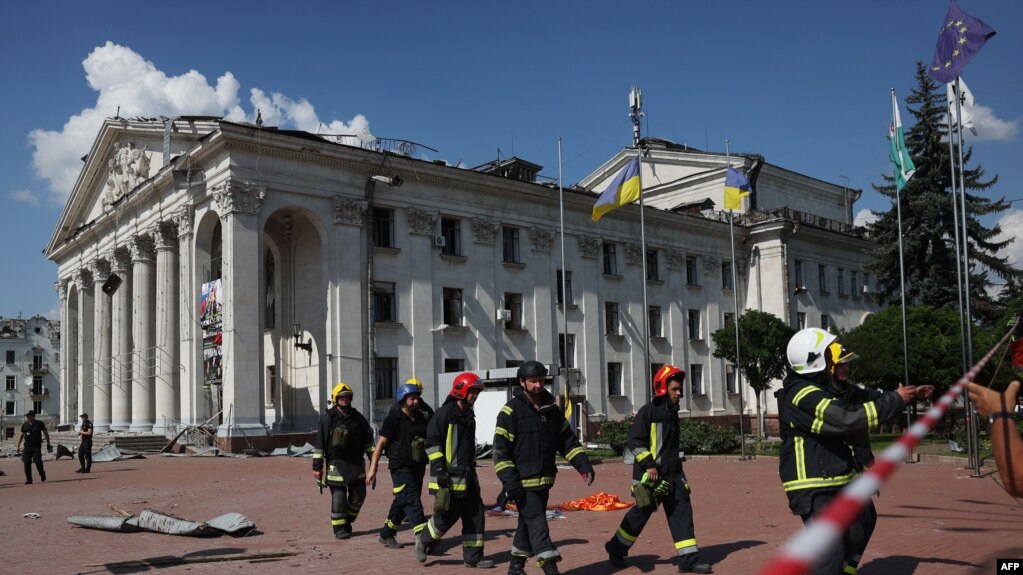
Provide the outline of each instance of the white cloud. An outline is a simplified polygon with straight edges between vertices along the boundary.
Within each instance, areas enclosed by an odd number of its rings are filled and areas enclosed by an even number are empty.
[[[869,209],[861,209],[856,215],[854,219],[854,226],[864,226],[879,219],[879,216]]]
[[[1019,120],[1009,121],[1002,120],[995,116],[993,110],[987,106],[976,105],[973,110],[973,123],[978,134],[974,136],[964,129],[964,136],[975,141],[983,141],[987,140],[1003,142],[1009,142],[1014,141],[1018,133],[1019,125]]]
[[[10,197],[14,200],[23,203],[35,206],[40,206],[41,201],[38,195],[29,190],[24,189],[20,189],[10,193]]]
[[[996,241],[1003,241],[1010,238],[1016,239],[1000,252],[998,255],[1006,257],[1009,264],[1019,269],[1023,263],[1023,243],[1018,238],[1023,237],[1023,211],[1013,209],[1004,214],[999,218],[998,223],[1001,229],[1001,234],[997,236]]]
[[[294,100],[280,93],[267,96],[257,88],[252,88],[250,102],[254,110],[248,113],[241,107],[238,94],[242,86],[230,71],[226,72],[212,85],[202,73],[192,70],[177,76],[169,76],[132,49],[109,42],[95,49],[82,61],[88,85],[98,93],[95,105],[71,116],[59,130],[34,129],[28,136],[33,149],[32,167],[38,177],[46,181],[51,203],[62,206],[73,187],[82,166],[80,158],[88,152],[103,120],[118,114],[122,117],[196,115],[222,116],[234,122],[254,121],[256,108],[261,109],[265,125],[295,128],[315,133],[321,122],[312,105],[305,99]],[[327,125],[329,133],[356,133],[364,128],[368,129],[368,122],[363,115],[356,115],[350,123],[332,119]]]

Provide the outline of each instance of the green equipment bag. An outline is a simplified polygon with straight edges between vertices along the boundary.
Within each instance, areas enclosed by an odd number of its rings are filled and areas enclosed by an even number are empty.
[[[656,509],[657,505],[657,501],[650,489],[641,483],[634,483],[631,489],[636,502],[636,507],[645,511],[651,511]]]
[[[347,428],[344,424],[340,424],[331,429],[330,444],[331,448],[336,450],[339,449],[344,449],[347,445],[349,433]]]
[[[445,487],[438,489],[435,495],[434,505],[433,509],[434,513],[443,513],[449,511],[451,507],[451,498],[450,489]]]
[[[411,441],[410,448],[410,452],[409,456],[411,461],[418,464],[425,463],[427,459],[425,444],[426,442],[425,437],[417,436]]]

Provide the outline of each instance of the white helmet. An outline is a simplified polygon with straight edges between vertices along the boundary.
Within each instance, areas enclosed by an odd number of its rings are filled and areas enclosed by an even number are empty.
[[[837,336],[818,328],[806,328],[797,332],[790,340],[787,346],[787,359],[793,370],[801,374],[817,373],[823,371],[827,365],[826,352],[829,345],[836,340]]]

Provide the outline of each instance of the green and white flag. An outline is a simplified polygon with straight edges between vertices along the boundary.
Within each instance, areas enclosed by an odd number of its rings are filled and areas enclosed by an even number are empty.
[[[889,127],[890,153],[890,158],[894,166],[894,176],[897,193],[902,190],[915,172],[915,166],[905,146],[904,136],[898,104],[894,89],[891,90],[893,112],[892,121]]]

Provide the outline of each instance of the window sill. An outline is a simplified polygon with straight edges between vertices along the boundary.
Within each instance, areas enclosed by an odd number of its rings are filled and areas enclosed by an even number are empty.
[[[706,398],[706,394],[702,392],[692,392],[692,397],[697,398]]]
[[[506,334],[513,335],[526,335],[529,333],[527,329],[518,327],[505,327],[504,330]]]
[[[604,273],[603,276],[605,279],[612,280],[617,280],[615,281],[621,280],[623,276],[619,274],[616,274]]]
[[[567,309],[572,310],[578,309],[578,305],[573,303],[574,304],[568,304]],[[558,302],[557,307],[559,309],[564,309],[564,304]]]
[[[441,331],[445,333],[464,333],[468,332],[468,327],[461,325],[449,325]]]
[[[735,290],[731,287],[723,286],[722,289],[723,292],[727,293],[731,293]]]
[[[618,342],[622,342],[625,340],[625,336],[619,334],[607,333],[605,335],[608,340]]]
[[[523,269],[527,266],[524,262],[510,261],[503,261],[502,263],[504,267],[508,268],[517,269]]]
[[[690,289],[702,289],[702,285],[700,284],[686,283],[686,287]]]
[[[819,295],[824,296],[830,296],[831,294],[831,292],[825,291],[821,291],[820,290]]]
[[[611,400],[616,400],[620,401],[629,399],[624,395],[610,395],[609,393],[608,399]]]
[[[447,254],[441,253],[441,259],[449,262],[450,263],[455,263],[464,264],[468,257],[461,255],[451,254]]]
[[[378,246],[374,245],[374,252],[376,253],[396,255],[400,253],[402,249],[389,246]]]
[[[388,321],[374,321],[374,327],[378,329],[395,330],[402,328],[403,326],[402,322]]]
[[[650,340],[654,342],[663,342],[667,340],[666,336],[660,335],[650,335]]]
[[[704,339],[701,335],[697,337],[691,337],[690,336],[689,341],[693,342],[704,343]]]
[[[664,280],[663,280],[656,278],[649,278],[646,280],[648,285],[662,285],[664,284]]]

